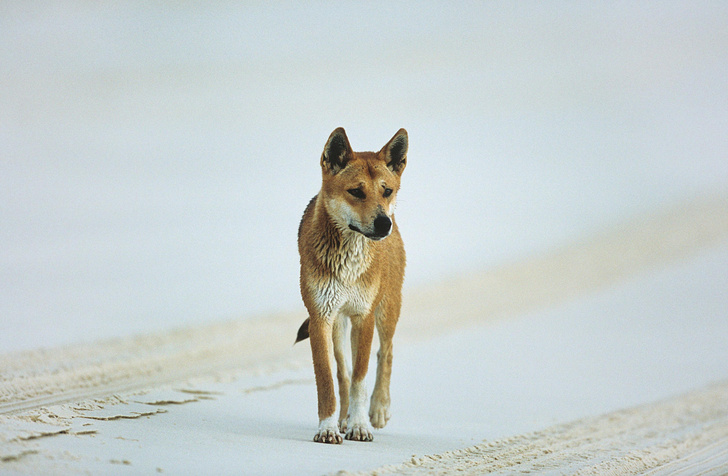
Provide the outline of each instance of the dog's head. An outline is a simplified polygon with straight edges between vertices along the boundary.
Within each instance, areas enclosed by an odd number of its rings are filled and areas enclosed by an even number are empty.
[[[380,240],[389,236],[392,230],[392,219],[401,177],[405,167],[408,144],[408,136],[405,129],[400,129],[388,143],[378,152],[354,152],[343,128],[336,128],[328,138],[321,157],[323,183],[321,192],[327,212],[339,229],[357,232],[373,240]]]

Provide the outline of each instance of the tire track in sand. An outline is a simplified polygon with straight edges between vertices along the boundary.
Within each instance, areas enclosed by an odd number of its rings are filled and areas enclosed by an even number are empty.
[[[599,475],[604,474],[697,475],[724,475],[728,469],[728,381],[686,395],[651,404],[584,419],[535,432],[488,442],[459,450],[416,458],[401,464],[382,467],[373,471],[353,473],[359,475],[380,475],[459,474],[464,475],[530,473],[543,474]]]

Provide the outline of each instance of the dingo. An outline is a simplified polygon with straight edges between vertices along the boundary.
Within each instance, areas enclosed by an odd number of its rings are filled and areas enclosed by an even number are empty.
[[[306,208],[297,233],[301,267],[300,278],[301,295],[310,317],[300,327],[296,343],[310,336],[318,400],[319,427],[313,441],[328,443],[342,443],[341,431],[350,440],[369,441],[373,439],[371,426],[383,428],[390,417],[390,382],[392,359],[392,339],[400,312],[405,263],[404,246],[393,215],[401,175],[405,168],[408,145],[407,131],[401,128],[379,152],[353,152],[343,128],[337,128],[328,138],[320,160],[322,171],[322,188]],[[376,380],[367,417],[366,405],[367,395],[365,382],[375,325],[380,339]],[[338,423],[335,415],[336,405],[332,369],[334,358],[336,362],[340,402]],[[351,323],[351,349],[353,373],[347,356],[349,323]]]

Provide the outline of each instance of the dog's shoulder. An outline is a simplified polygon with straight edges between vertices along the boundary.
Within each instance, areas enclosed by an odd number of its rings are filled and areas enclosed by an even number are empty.
[[[299,224],[298,233],[298,237],[300,241],[303,226],[306,221],[313,215],[313,211],[318,197],[318,193],[310,200],[304,212]]]

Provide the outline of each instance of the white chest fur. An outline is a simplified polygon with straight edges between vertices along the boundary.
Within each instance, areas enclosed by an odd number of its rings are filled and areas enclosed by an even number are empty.
[[[367,248],[369,244],[367,238],[356,232],[348,232],[343,234],[340,249],[329,255],[328,266],[332,274],[312,290],[315,301],[321,315],[332,321],[341,311],[349,316],[363,315],[369,312],[374,298],[373,289],[361,282],[361,278],[368,268],[371,261]]]

